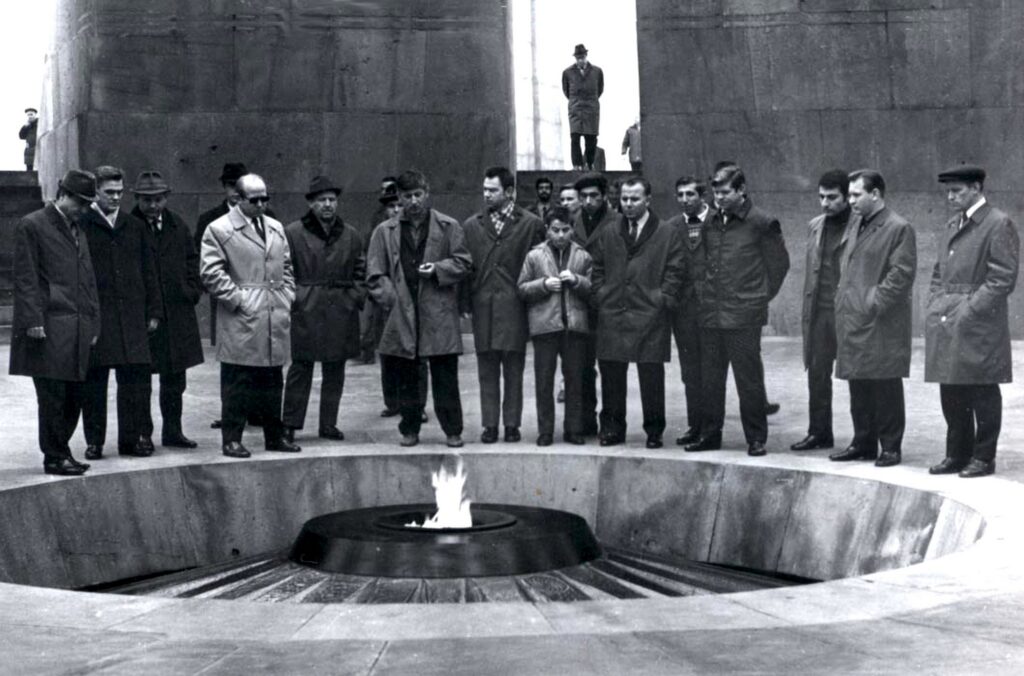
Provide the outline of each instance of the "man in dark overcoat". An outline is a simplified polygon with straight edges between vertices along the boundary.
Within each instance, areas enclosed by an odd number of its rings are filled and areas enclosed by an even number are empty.
[[[451,447],[462,447],[463,420],[458,380],[458,356],[462,351],[458,285],[471,270],[472,260],[465,244],[462,226],[458,221],[430,207],[429,184],[421,172],[410,169],[397,178],[402,214],[379,225],[373,233],[367,258],[367,281],[370,294],[388,313],[379,348],[384,375],[398,382],[401,444],[409,447],[418,444],[421,423],[420,372],[422,360],[428,360],[436,415]]]
[[[876,467],[899,465],[905,424],[905,408],[902,379],[909,375],[911,352],[912,294],[916,268],[916,240],[914,231],[908,221],[885,205],[885,179],[875,170],[860,170],[850,174],[849,201],[859,220],[856,227],[849,230],[843,244],[839,285],[835,296],[835,313],[837,344],[836,377],[848,380],[854,437],[847,448],[829,456],[834,461],[875,460]]]
[[[583,44],[577,44],[574,51],[575,64],[565,69],[562,74],[562,90],[568,101],[568,111],[570,127],[571,158],[574,169],[594,171],[600,121],[600,106],[599,99],[604,89],[603,70],[588,62],[588,51]],[[585,143],[585,151],[581,150],[580,143],[581,137]]]
[[[948,203],[958,212],[944,227],[929,287],[925,324],[926,352],[925,381],[939,383],[941,405],[947,425],[945,460],[929,469],[932,474],[958,473],[965,479],[993,474],[1002,416],[1002,402],[999,384],[1012,382],[1012,363],[1007,302],[1016,285],[1019,266],[1019,237],[1014,222],[1002,211],[990,205],[983,193],[986,173],[981,167],[963,164],[940,173],[938,180],[946,186]]]
[[[541,220],[515,204],[515,177],[506,167],[491,167],[485,171],[483,183],[484,210],[468,218],[463,224],[466,245],[473,262],[473,269],[464,284],[469,292],[481,401],[482,443],[497,442],[500,419],[504,421],[504,441],[519,442],[523,402],[523,376],[526,344],[528,337],[527,310],[517,291],[518,277],[529,249],[544,240],[544,228]]]
[[[705,271],[704,224],[711,216],[712,210],[705,200],[706,186],[702,180],[692,176],[682,176],[675,182],[675,198],[681,209],[680,213],[666,222],[678,231],[684,243],[683,252],[686,262],[686,283],[678,306],[672,314],[672,331],[675,339],[686,400],[687,431],[676,439],[676,444],[683,446],[697,441],[700,437],[702,413],[701,345],[700,338],[698,288],[702,282]]]
[[[12,277],[14,287],[9,374],[32,376],[37,398],[39,439],[45,474],[74,476],[84,474],[89,466],[74,459],[69,446],[81,409],[81,385],[88,369],[90,350],[100,332],[100,308],[88,242],[75,221],[96,198],[95,178],[91,173],[73,169],[68,171],[59,183],[56,199],[21,219],[15,227]]]
[[[557,205],[553,198],[553,182],[548,176],[540,176],[535,182],[536,201],[528,207],[529,211],[537,216],[543,221],[544,217],[548,210]]]
[[[162,419],[161,444],[166,447],[195,448],[198,444],[184,435],[182,426],[183,397],[187,384],[186,372],[188,368],[202,363],[204,358],[195,307],[201,295],[201,283],[199,277],[199,254],[195,247],[187,224],[182,216],[166,207],[171,188],[159,172],[150,170],[140,173],[132,190],[136,201],[132,214],[145,223],[154,243],[156,267],[161,293],[163,320],[150,335],[149,342],[152,365],[151,371],[159,376],[159,403]],[[151,375],[147,380],[147,401],[142,433],[149,438],[154,430],[150,407],[152,388]]]
[[[616,223],[599,229],[592,247],[592,295],[599,313],[597,329],[597,356],[601,373],[602,397],[600,444],[606,446],[624,443],[626,431],[627,370],[629,363],[637,364],[647,448],[660,448],[665,427],[664,363],[670,361],[671,341],[671,314],[683,292],[686,272],[682,241],[676,229],[660,220],[650,209],[650,184],[645,178],[633,177],[623,183],[621,197],[623,213]]]
[[[726,382],[731,364],[740,404],[740,416],[749,455],[760,456],[766,454],[767,426],[767,402],[761,353],[761,332],[768,319],[768,305],[779,291],[789,268],[789,259],[779,221],[754,206],[747,194],[745,175],[736,164],[723,164],[714,174],[711,181],[717,208],[703,228],[706,259],[704,280],[700,286],[701,374],[703,393],[703,416],[700,439],[684,447],[686,451],[704,451],[720,449],[724,423]]]
[[[857,227],[856,217],[848,203],[848,171],[832,170],[822,175],[818,184],[819,202],[823,213],[812,219],[809,225],[805,256],[805,274],[802,313],[803,361],[807,371],[809,420],[806,438],[791,445],[791,450],[802,451],[830,448],[834,445],[832,406],[832,375],[836,352],[836,342],[834,300],[838,283],[843,239],[849,229]]]
[[[19,138],[26,142],[23,158],[26,169],[26,171],[33,171],[36,150],[38,127],[38,113],[37,109],[31,107],[24,110],[27,118],[26,124],[22,126],[19,132]]]
[[[285,231],[291,254],[296,287],[296,299],[291,308],[291,364],[287,372],[282,419],[287,439],[294,440],[294,431],[303,428],[312,384],[314,363],[320,361],[322,371],[318,437],[339,441],[345,436],[336,424],[344,385],[346,360],[358,357],[360,352],[360,331],[359,314],[366,298],[364,241],[358,231],[338,216],[338,200],[343,190],[328,177],[318,176],[311,181],[306,197],[309,210],[302,218],[287,225]]]
[[[85,457],[90,460],[102,459],[106,433],[109,370],[114,369],[117,384],[118,454],[145,457],[155,451],[151,439],[144,429],[144,419],[148,415],[150,368],[149,334],[163,321],[162,304],[153,241],[143,222],[120,207],[124,191],[123,171],[111,165],[96,168],[97,200],[81,220],[82,231],[88,238],[100,302],[101,326],[99,340],[90,355],[90,366],[83,389],[83,423],[87,446]]]

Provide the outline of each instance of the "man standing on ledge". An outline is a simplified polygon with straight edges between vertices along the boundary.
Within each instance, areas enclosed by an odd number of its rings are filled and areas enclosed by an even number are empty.
[[[838,282],[843,238],[851,227],[856,227],[855,218],[847,198],[849,182],[848,173],[840,170],[831,170],[822,175],[818,184],[818,196],[823,213],[810,221],[806,248],[804,294],[802,316],[803,355],[804,365],[808,372],[809,420],[807,435],[804,439],[791,445],[791,450],[802,451],[830,448],[834,445],[832,418],[832,374],[836,351],[834,300]]]
[[[859,217],[859,223],[849,231],[843,245],[840,278],[835,300],[837,346],[836,377],[848,380],[854,438],[845,450],[829,455],[832,461],[873,460],[879,468],[901,463],[901,448],[905,425],[905,410],[902,378],[909,376],[911,353],[912,294],[916,268],[916,243],[914,230],[908,222],[885,205],[885,180],[879,172],[866,169],[850,173],[849,198],[852,209]]]
[[[201,255],[201,278],[210,295],[217,300],[217,356],[221,364],[222,434],[224,456],[247,458],[250,454],[241,441],[248,414],[256,414],[263,423],[265,450],[297,452],[302,449],[284,438],[281,412],[284,364],[290,356],[290,309],[295,297],[295,287],[289,249],[282,224],[264,214],[270,198],[264,180],[254,173],[239,178],[237,185],[240,201],[225,215],[212,222],[204,234]]]
[[[26,124],[22,126],[19,132],[19,138],[26,142],[23,159],[26,167],[26,171],[33,171],[37,140],[38,118],[38,111],[34,108],[25,108],[27,119]]]
[[[965,479],[994,473],[997,444],[1001,426],[1002,402],[999,384],[1012,382],[1012,363],[1007,304],[1008,295],[1015,289],[1019,263],[1019,239],[1015,224],[1004,212],[988,204],[983,192],[986,173],[980,166],[962,165],[940,173],[938,179],[947,189],[947,200],[958,212],[945,226],[930,284],[925,323],[926,352],[925,381],[939,383],[942,410],[947,423],[946,459],[929,469],[931,474],[957,473]]]
[[[69,442],[77,425],[81,407],[81,388],[87,372],[91,346],[95,344],[100,330],[100,312],[97,289],[87,240],[74,221],[96,200],[96,183],[92,173],[70,169],[59,183],[55,201],[21,219],[15,227],[12,277],[14,286],[10,360],[10,375],[32,376],[37,398],[39,440],[45,474],[76,476],[84,474],[90,465],[77,462],[71,454]]]
[[[463,419],[458,380],[458,356],[462,351],[458,285],[471,269],[472,261],[465,244],[462,226],[454,219],[430,208],[429,184],[421,171],[409,170],[398,177],[399,202],[402,208],[401,215],[384,222],[374,230],[367,257],[367,281],[370,294],[387,315],[379,349],[384,377],[397,381],[400,416],[401,446],[418,445],[422,410],[420,387],[421,360],[428,360],[436,416],[447,437],[447,446],[455,448],[462,446]]]
[[[482,443],[495,443],[498,439],[499,417],[504,420],[504,442],[519,442],[523,402],[523,376],[528,328],[526,307],[518,294],[517,281],[530,248],[544,240],[543,224],[536,216],[515,205],[515,177],[506,167],[491,167],[485,171],[482,189],[485,209],[466,220],[463,225],[466,246],[474,264],[467,282],[469,292],[481,401]]]
[[[565,69],[562,75],[562,90],[568,101],[568,112],[570,125],[572,165],[575,170],[593,170],[595,161],[600,120],[600,107],[599,98],[603,94],[604,86],[603,72],[600,68],[588,62],[588,51],[583,44],[577,44],[574,51],[575,64]],[[580,144],[581,136],[585,142],[585,154],[581,151]]]

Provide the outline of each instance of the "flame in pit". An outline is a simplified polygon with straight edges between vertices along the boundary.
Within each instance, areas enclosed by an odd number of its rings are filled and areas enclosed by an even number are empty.
[[[443,464],[438,471],[432,473],[432,485],[434,489],[437,511],[434,516],[425,520],[423,524],[419,524],[414,521],[405,525],[409,527],[419,527],[433,529],[458,528],[470,528],[472,524],[472,518],[470,509],[471,501],[464,497],[464,488],[466,476],[462,459],[458,458],[455,473],[450,473]]]

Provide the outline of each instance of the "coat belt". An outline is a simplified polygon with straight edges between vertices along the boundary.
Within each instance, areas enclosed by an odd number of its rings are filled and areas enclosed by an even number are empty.
[[[944,284],[944,291],[947,293],[971,293],[978,289],[980,285],[966,283],[964,284]]]
[[[263,288],[279,290],[285,288],[283,281],[270,281],[268,282],[260,282],[240,283],[236,286],[240,288]]]

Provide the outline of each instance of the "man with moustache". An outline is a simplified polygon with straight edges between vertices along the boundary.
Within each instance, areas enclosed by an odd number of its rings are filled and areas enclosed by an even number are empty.
[[[1015,288],[1019,266],[1019,238],[1015,224],[1006,214],[988,203],[983,191],[987,172],[975,165],[961,165],[939,173],[939,182],[945,186],[948,202],[957,212],[944,229],[929,288],[925,325],[926,352],[925,381],[939,383],[940,399],[947,426],[945,459],[928,470],[932,474],[958,473],[961,478],[973,478],[993,474],[1002,417],[1002,400],[999,384],[1012,382],[1012,358],[1008,320],[1008,296]]]
[[[557,205],[552,202],[553,190],[553,184],[550,178],[543,176],[537,179],[535,183],[536,201],[527,209],[543,221],[545,215],[548,210]]]
[[[489,444],[497,442],[499,422],[504,421],[504,442],[521,441],[521,427],[526,342],[529,336],[526,307],[518,294],[517,281],[529,249],[544,240],[543,223],[536,216],[515,205],[515,178],[508,168],[497,166],[485,170],[482,188],[485,209],[463,222],[465,243],[474,264],[466,282],[469,293],[480,390],[482,431],[481,442]]]
[[[834,444],[832,413],[832,374],[836,353],[836,334],[834,301],[838,283],[843,239],[851,228],[857,227],[856,218],[848,202],[848,172],[833,169],[823,174],[818,183],[819,203],[823,213],[810,221],[806,246],[804,293],[802,316],[803,358],[807,371],[809,423],[805,439],[791,445],[791,450],[798,451],[832,448]]]
[[[901,463],[901,447],[905,426],[905,407],[902,379],[909,375],[911,354],[912,294],[916,268],[916,242],[914,230],[904,218],[885,205],[885,179],[876,170],[865,169],[850,173],[849,202],[859,219],[857,227],[850,229],[844,242],[839,283],[835,298],[835,312],[837,343],[836,376],[848,381],[854,437],[847,448],[829,456],[832,461],[873,460],[878,468]]]

